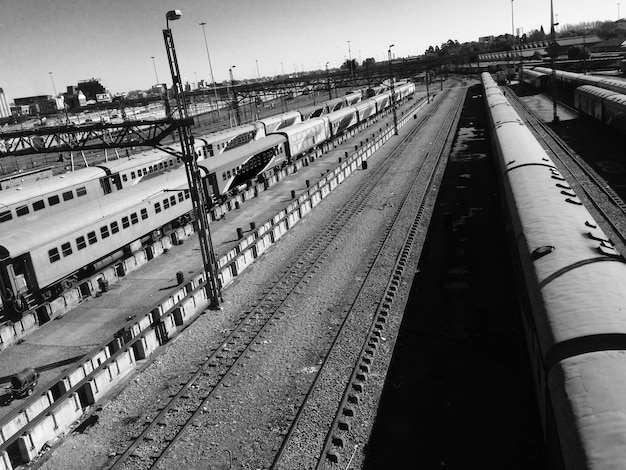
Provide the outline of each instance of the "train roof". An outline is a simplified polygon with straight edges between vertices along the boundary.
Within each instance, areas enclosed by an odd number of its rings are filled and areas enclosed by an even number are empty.
[[[301,122],[294,125],[280,130],[268,135],[281,134],[287,136],[292,136],[299,133],[318,126],[321,125],[325,125],[328,121],[327,116],[330,114],[326,114],[321,117],[311,118],[307,120]]]
[[[151,151],[132,155],[127,158],[118,159],[100,163],[96,165],[101,168],[105,168],[112,172],[119,172],[128,170],[133,168],[156,163],[171,159],[176,157],[162,150],[155,149]]]
[[[81,230],[109,217],[130,211],[133,207],[150,198],[165,191],[174,190],[182,190],[188,188],[186,173],[183,168],[161,175],[146,182],[108,195],[104,198],[95,199],[40,218],[27,224],[16,224],[0,232],[0,258],[6,256],[14,257],[30,251],[35,246],[43,245],[48,242],[65,236],[71,237]]]
[[[216,157],[205,159],[198,162],[198,167],[202,168],[205,172],[214,172],[218,169],[223,167],[232,168],[240,165],[245,162],[248,158],[253,156],[263,151],[285,142],[286,138],[280,134],[270,134],[262,138],[225,152]]]
[[[14,204],[20,201],[24,201],[57,191],[68,190],[77,185],[105,176],[105,172],[101,169],[96,167],[88,167],[72,172],[70,172],[44,179],[30,182],[22,186],[12,187],[5,189],[0,192],[0,207]]]
[[[255,132],[260,129],[263,125],[257,122],[255,123],[251,123],[238,126],[195,137],[195,141],[202,140],[207,144],[216,141],[220,141],[227,138],[231,137],[235,137],[244,133],[249,132]]]
[[[584,85],[577,87],[576,92],[586,94],[592,95],[601,98],[606,98],[617,94],[617,92],[603,88],[592,85]]]

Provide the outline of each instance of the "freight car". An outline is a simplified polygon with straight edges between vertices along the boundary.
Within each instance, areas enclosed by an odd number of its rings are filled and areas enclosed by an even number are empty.
[[[619,93],[626,94],[626,81],[613,78],[595,75],[590,75],[571,72],[559,70],[555,70],[554,73],[557,83],[567,88],[575,89],[580,86],[587,85],[592,85]],[[538,73],[542,73],[548,76],[552,76],[552,69],[545,67],[535,67],[531,69]],[[530,69],[524,68],[524,75]]]
[[[550,468],[583,469],[626,469],[626,336],[626,263],[549,157],[510,105],[491,76],[486,72],[482,77],[490,121],[493,145],[498,162],[502,191],[505,199],[512,244],[517,258],[523,295],[523,320],[546,441],[551,459]]]
[[[621,132],[626,132],[626,95],[590,85],[586,85],[577,88],[575,92],[575,108],[584,115],[599,121]]]

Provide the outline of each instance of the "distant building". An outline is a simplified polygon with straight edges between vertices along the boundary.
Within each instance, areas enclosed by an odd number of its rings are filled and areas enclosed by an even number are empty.
[[[96,100],[98,94],[108,93],[106,89],[102,84],[100,79],[92,78],[86,80],[82,80],[78,82],[77,89],[81,91],[85,96],[87,101]]]
[[[49,95],[39,95],[30,97],[16,98],[14,101],[15,105],[10,108],[13,114],[23,115],[28,114],[32,115],[53,113],[57,111],[57,102],[55,98]]]
[[[6,118],[11,116],[11,111],[7,103],[7,101],[4,92],[2,88],[0,88],[0,118]]]

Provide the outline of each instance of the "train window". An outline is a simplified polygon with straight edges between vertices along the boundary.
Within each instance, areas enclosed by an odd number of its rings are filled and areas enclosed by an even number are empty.
[[[107,226],[103,226],[100,228],[101,238],[104,239],[110,236],[109,227]]]
[[[149,173],[153,173],[154,170],[152,164],[150,167],[149,165],[148,172]]]
[[[163,201],[163,205],[164,209],[168,209],[169,207],[169,201],[168,199],[164,199]]]
[[[115,221],[111,223],[111,233],[114,234],[119,232],[120,231],[118,222],[116,221]]]
[[[81,250],[85,248],[86,248],[86,241],[84,236],[81,236],[76,239],[77,250]]]
[[[60,260],[60,256],[59,251],[57,248],[52,248],[54,249],[49,250],[49,258],[51,264]]]
[[[87,234],[87,238],[89,243],[89,245],[95,244],[97,241],[97,239],[95,231],[92,231]]]
[[[164,163],[162,162],[160,163],[159,164],[159,170],[163,170],[164,168]]]
[[[190,197],[190,192],[189,190],[185,190],[184,193],[185,195],[185,199],[189,199]]]
[[[178,200],[179,202],[183,202],[184,200],[184,194],[185,193],[182,192],[178,193]]]
[[[226,180],[227,179],[226,174],[227,173],[223,173],[222,176],[223,176],[223,180]]]
[[[13,218],[11,212],[9,211],[3,211],[5,212],[0,212],[0,222],[4,222],[12,219]]]
[[[127,182],[128,178],[126,174],[123,174],[122,176],[122,180],[123,182]]]
[[[131,216],[131,222],[133,225],[138,223],[138,217],[136,213],[132,213]]]
[[[26,215],[29,213],[29,209],[27,205],[23,205],[25,206],[20,206],[16,208],[16,214],[18,217]]]
[[[148,173],[147,169],[145,168],[141,171],[143,171],[143,174],[145,177]]]
[[[176,197],[175,196],[171,196],[170,199],[170,205],[173,206],[177,204],[176,199]]]
[[[141,209],[140,213],[141,215],[141,219],[144,220],[148,218],[148,214],[146,209]]]
[[[72,252],[71,244],[68,242],[61,245],[61,249],[64,257],[66,257],[72,254],[73,250]]]
[[[33,209],[34,211],[38,211],[43,209],[45,208],[45,204],[43,200],[38,200],[40,201],[35,201],[33,204]]]
[[[131,179],[135,179],[135,172],[133,171],[131,171]]]
[[[58,195],[55,195],[48,198],[49,207],[50,206],[55,205],[60,203],[60,199]]]
[[[154,206],[155,212],[156,213],[160,213],[161,211],[161,204],[158,202],[156,202]]]
[[[122,220],[122,227],[125,229],[129,227],[130,226],[130,222],[128,217],[123,217]]]
[[[64,192],[62,196],[63,196],[63,200],[66,201],[70,200],[74,198],[74,195],[72,191],[66,191],[68,192]]]
[[[87,190],[86,187],[80,187],[76,189],[76,193],[77,197],[81,197],[86,195],[87,194]]]

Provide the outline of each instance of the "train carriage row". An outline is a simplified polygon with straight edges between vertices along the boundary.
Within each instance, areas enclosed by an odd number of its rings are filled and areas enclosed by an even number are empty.
[[[49,212],[53,212],[118,191],[160,174],[182,166],[179,144],[163,150],[154,150],[122,159],[101,163],[95,166],[10,188],[0,191],[0,230],[16,223],[31,222]],[[194,151],[199,161],[217,156],[260,139],[269,134],[282,131],[304,121],[304,115],[299,111],[291,111],[262,119],[256,122],[197,137],[194,144]],[[331,101],[333,111],[336,106],[340,109],[351,104],[359,103],[363,99],[360,90]],[[319,115],[325,115],[332,112],[327,102],[322,102]],[[398,88],[405,94],[414,91],[413,84],[405,84]],[[374,92],[382,92],[379,88]]]
[[[535,386],[548,452],[554,459],[549,462],[550,468],[583,469],[626,469],[626,292],[626,263],[549,157],[510,105],[490,74],[483,74],[484,97],[489,111],[492,137],[511,234],[510,238],[517,256],[523,295],[523,320],[531,362],[534,372]]]
[[[115,261],[138,245],[152,240],[156,234],[164,234],[193,217],[185,170],[180,167],[103,197],[88,200],[81,204],[46,213],[26,224],[8,225],[0,231],[0,293],[5,314],[14,315],[54,298],[75,285],[95,270]],[[371,103],[358,108],[367,111],[360,114],[356,107],[350,107],[281,129],[277,127],[275,131],[264,137],[234,148],[214,158],[205,158],[197,161],[207,201],[233,189],[260,175],[295,159],[374,116]],[[408,84],[398,87],[401,93],[412,93],[414,85]]]

